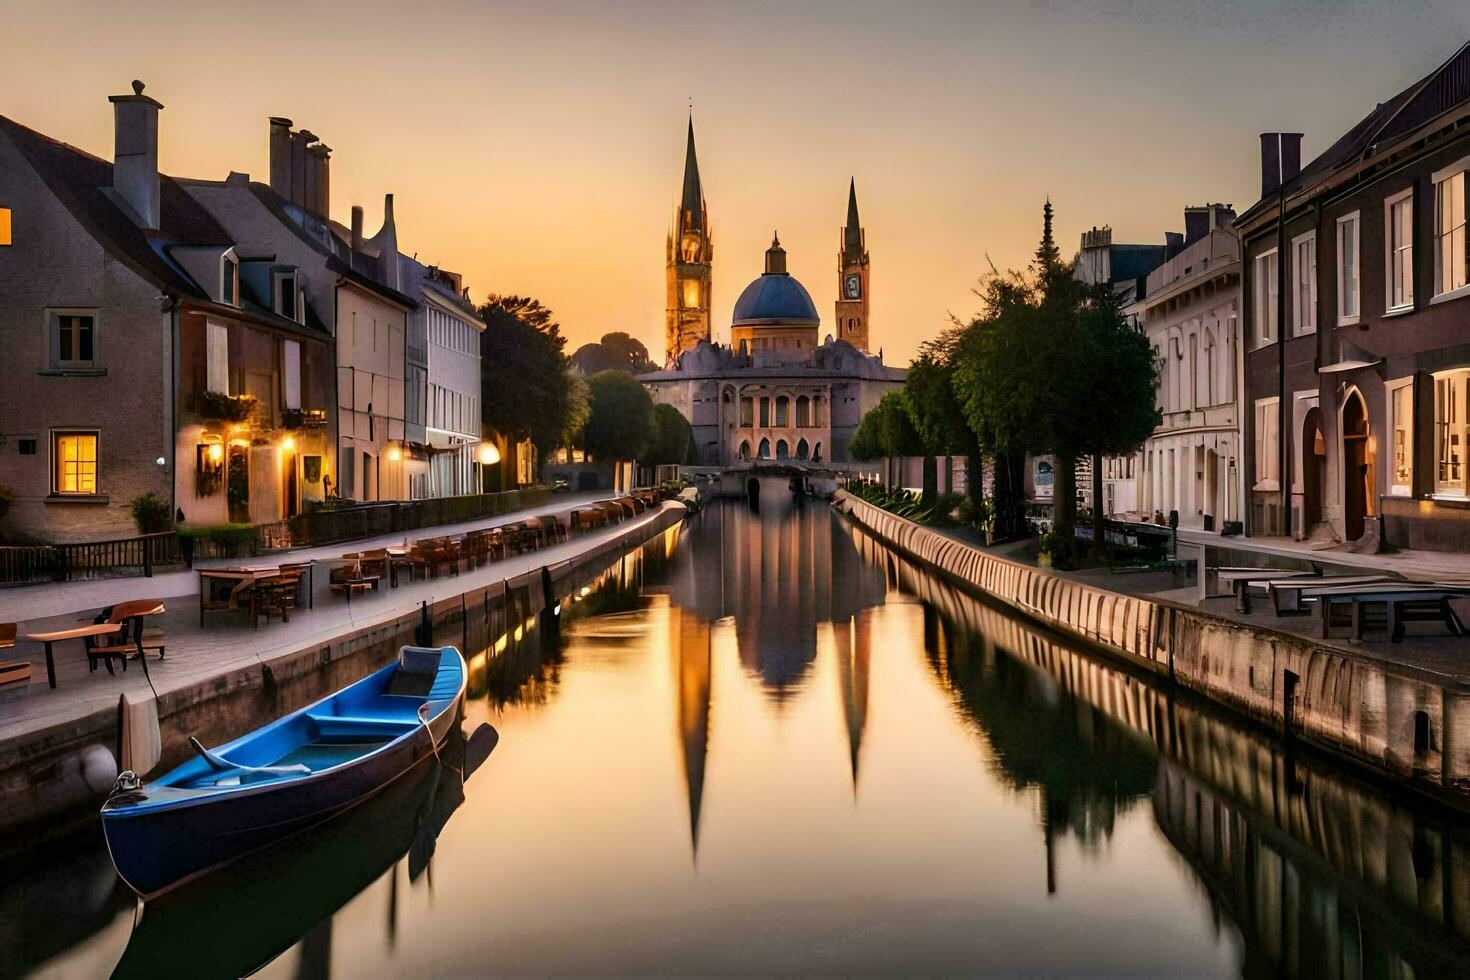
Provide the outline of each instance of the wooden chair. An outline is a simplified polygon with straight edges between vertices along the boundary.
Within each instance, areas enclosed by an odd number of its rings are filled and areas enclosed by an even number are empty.
[[[257,602],[257,612],[265,616],[267,623],[273,613],[279,615],[283,623],[289,622],[289,611],[297,607],[301,576],[300,571],[290,571],[264,579],[257,583],[259,594]]]
[[[365,551],[361,553],[361,567],[364,575],[376,576],[381,579],[389,578],[391,573],[391,565],[389,556],[386,548],[380,548]]]
[[[203,585],[200,604],[200,626],[204,626],[204,613],[212,611],[227,611],[244,609],[249,617],[250,598],[255,582],[253,578],[244,578],[236,581],[225,591],[212,579],[210,585]]]
[[[353,595],[369,591],[377,591],[380,580],[375,576],[364,576],[360,561],[350,560],[332,568],[329,577],[329,589],[343,595],[349,603]]]
[[[279,570],[283,573],[296,573],[298,577],[298,585],[303,578],[306,583],[305,593],[307,600],[308,609],[314,608],[314,583],[313,562],[307,561],[296,563],[282,563]],[[299,591],[298,593],[298,609],[299,607]]]
[[[568,537],[567,530],[556,514],[547,514],[540,518],[548,544],[556,544],[565,542]]]
[[[0,686],[29,682],[31,674],[29,661],[0,661]],[[2,623],[0,627],[0,649],[13,649],[16,643],[17,629],[17,623]]]

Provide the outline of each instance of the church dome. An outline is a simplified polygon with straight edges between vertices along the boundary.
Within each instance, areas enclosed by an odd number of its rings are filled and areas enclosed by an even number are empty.
[[[745,288],[734,305],[732,326],[792,325],[819,325],[820,319],[816,307],[804,286],[786,271],[784,251],[776,238],[766,254],[766,271]]]

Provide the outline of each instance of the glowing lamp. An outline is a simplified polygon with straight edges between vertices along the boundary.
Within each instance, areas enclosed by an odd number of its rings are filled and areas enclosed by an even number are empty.
[[[395,447],[389,449],[387,455],[389,460],[393,462],[399,461],[402,457],[402,453],[400,449]]]
[[[282,449],[288,452],[294,451],[295,447],[294,437],[287,435],[282,442]]]
[[[220,463],[223,458],[223,446],[219,443],[214,443],[209,446],[208,453],[209,458],[212,463]]]
[[[493,465],[500,462],[501,456],[496,446],[490,443],[484,443],[479,450],[478,458],[480,463],[484,465]]]

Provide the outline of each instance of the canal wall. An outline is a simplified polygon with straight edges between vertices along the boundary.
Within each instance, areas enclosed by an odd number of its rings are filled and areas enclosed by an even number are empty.
[[[1356,654],[1302,637],[1230,620],[1190,606],[1107,590],[996,556],[898,516],[841,491],[833,505],[900,553],[1045,625],[1075,637],[1121,660],[1155,673],[1293,737],[1304,739],[1383,775],[1399,779],[1462,810],[1470,810],[1470,690],[1449,677]]]
[[[1017,714],[1072,724],[1080,752],[1131,737],[1160,759],[1148,793],[1156,824],[1194,869],[1201,882],[1270,966],[1254,972],[1312,975],[1318,948],[1304,937],[1342,934],[1344,951],[1372,963],[1404,959],[1418,975],[1451,975],[1447,967],[1470,953],[1470,830],[1458,814],[1396,790],[1399,783],[1364,779],[1320,753],[1300,749],[1255,725],[1244,725],[1212,700],[1189,693],[1152,670],[1140,669],[1000,608],[950,576],[941,576],[851,523],[855,546],[863,560],[883,565],[888,585],[924,600],[929,661],[936,674],[969,710],[968,698],[989,696]],[[1117,808],[1127,807],[1136,785],[1089,799],[1084,791],[1064,810],[1102,808],[1081,817],[1088,826],[1113,826]],[[1067,784],[1047,784],[1053,769],[1006,773],[1013,780],[1069,801]],[[1024,665],[1040,682],[1007,684],[1006,661]],[[974,712],[984,731],[985,711]]]
[[[587,546],[571,557],[327,637],[318,636],[299,647],[159,693],[151,706],[133,707],[131,726],[136,734],[140,717],[158,725],[151,738],[124,737],[124,704],[1,742],[0,748],[0,855],[34,844],[36,840],[93,820],[119,769],[140,764],[130,747],[156,740],[159,756],[148,772],[161,773],[193,755],[187,740],[192,734],[208,746],[224,743],[268,721],[318,700],[395,659],[401,646],[413,643],[426,614],[437,642],[460,646],[467,658],[496,647],[501,637],[526,629],[544,609],[573,594],[631,551],[678,526],[689,511],[682,504],[666,503],[653,515],[615,533],[582,539]]]

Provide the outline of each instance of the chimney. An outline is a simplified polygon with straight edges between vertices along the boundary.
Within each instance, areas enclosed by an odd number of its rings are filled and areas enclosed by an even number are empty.
[[[144,83],[136,80],[132,82],[133,94],[108,97],[114,106],[115,126],[115,144],[113,174],[113,187],[116,194],[129,206],[140,226],[146,229],[158,229],[160,220],[160,183],[158,169],[158,116],[163,104],[143,94]]]
[[[1186,207],[1184,212],[1185,228],[1183,246],[1186,247],[1203,238],[1209,233],[1212,209],[1212,205]]]
[[[291,178],[290,155],[292,135],[290,131],[293,124],[290,119],[282,117],[269,117],[269,185],[272,191],[283,198],[289,199]]]
[[[330,183],[329,173],[331,148],[319,142],[307,148],[312,160],[316,192],[314,198],[309,203],[311,209],[324,220],[329,217]]]
[[[320,175],[317,156],[315,152],[316,146],[309,144],[304,147],[303,162],[303,173],[300,198],[296,202],[306,213],[316,213],[315,204],[317,199],[319,179]]]
[[[1177,232],[1165,232],[1165,261],[1171,259],[1181,251],[1189,242],[1186,236],[1182,236]]]
[[[354,204],[351,209],[351,231],[350,246],[353,253],[359,253],[364,245],[363,232],[364,213],[362,207]]]
[[[303,129],[291,135],[290,146],[291,183],[288,200],[299,207],[304,205],[305,195],[306,146],[316,140],[315,136]]]
[[[396,225],[394,211],[394,195],[390,193],[385,194],[383,225],[373,240],[379,249],[379,264],[381,281],[390,288],[399,289],[399,260],[400,256],[396,235]]]
[[[1233,226],[1236,214],[1231,204],[1214,204],[1209,206],[1209,231],[1225,230]]]
[[[1296,177],[1300,170],[1300,150],[1302,133],[1264,133],[1260,135],[1262,168],[1262,198],[1274,193],[1283,185]]]

